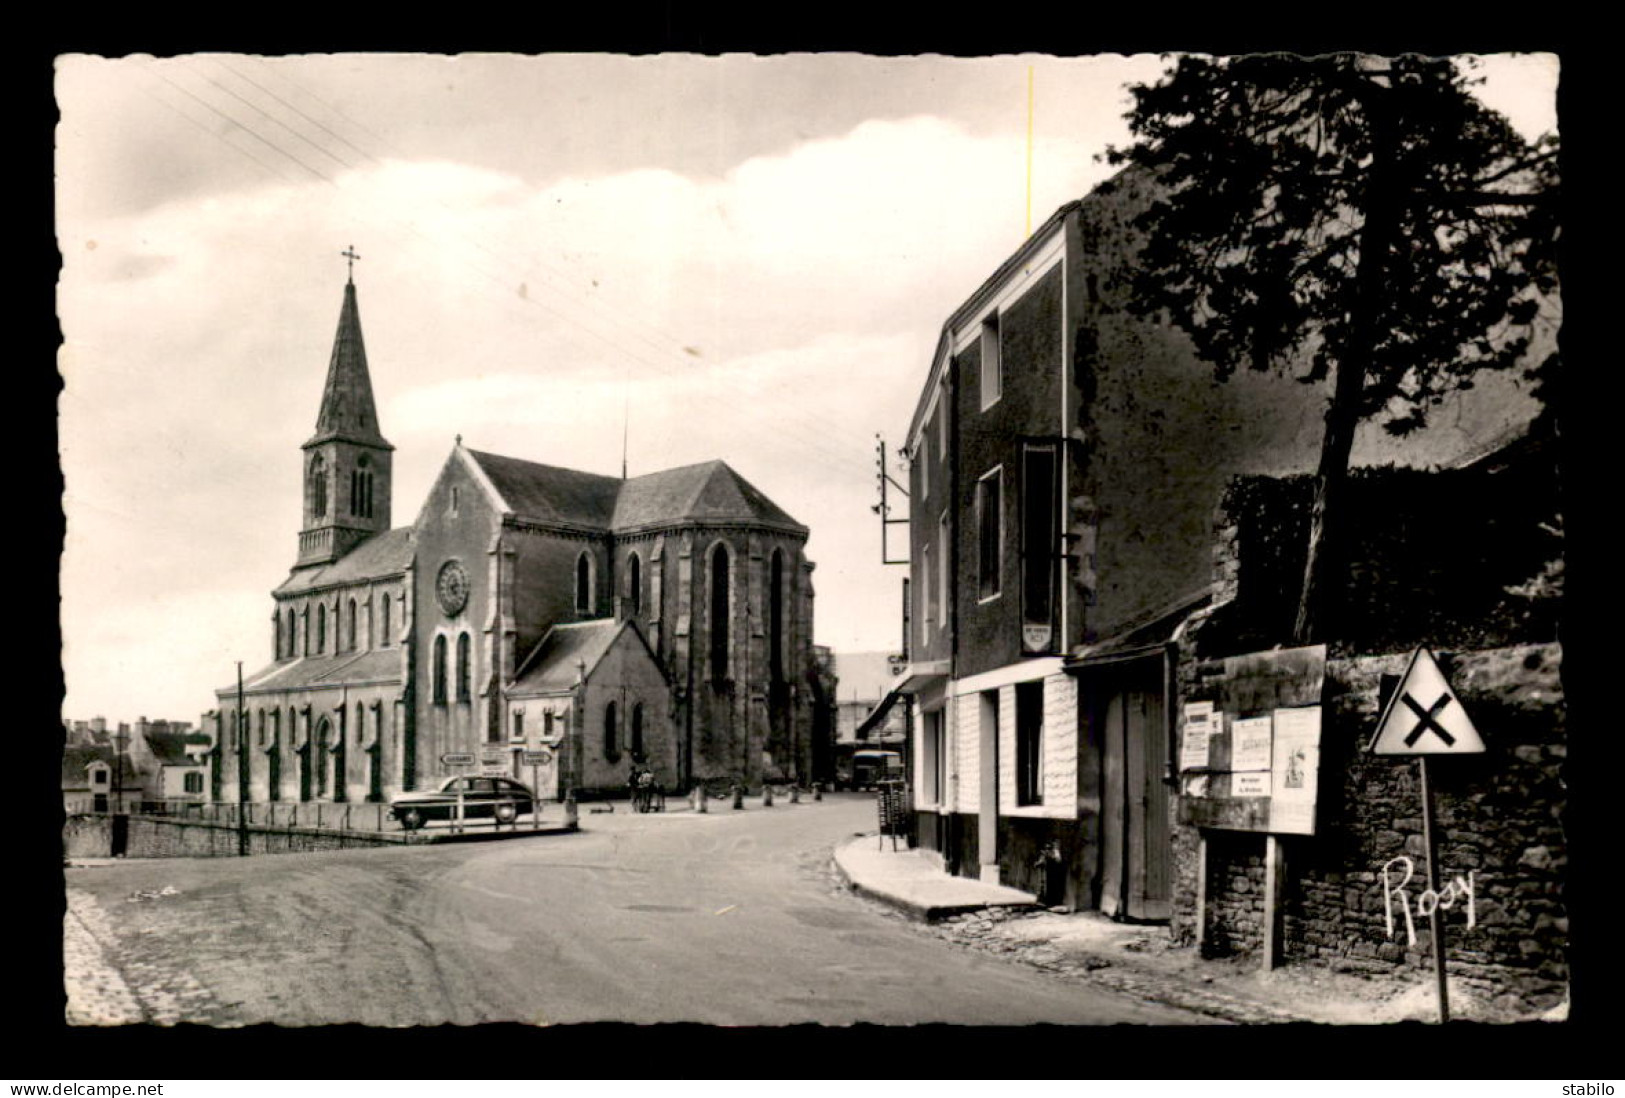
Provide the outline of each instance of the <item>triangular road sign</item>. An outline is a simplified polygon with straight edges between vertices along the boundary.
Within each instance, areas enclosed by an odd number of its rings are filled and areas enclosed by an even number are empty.
[[[1440,670],[1432,654],[1425,648],[1418,648],[1382,714],[1370,750],[1376,755],[1448,755],[1484,753],[1485,746],[1462,705]]]

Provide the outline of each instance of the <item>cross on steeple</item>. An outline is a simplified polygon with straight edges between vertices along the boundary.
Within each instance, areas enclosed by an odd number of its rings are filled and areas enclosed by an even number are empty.
[[[353,244],[350,244],[346,251],[340,253],[343,257],[347,258],[348,270],[348,280],[353,283],[353,262],[361,258],[354,250]]]

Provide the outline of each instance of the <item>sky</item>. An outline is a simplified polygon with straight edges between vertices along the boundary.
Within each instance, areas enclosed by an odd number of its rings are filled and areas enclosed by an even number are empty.
[[[300,518],[300,445],[313,431],[352,245],[358,300],[381,429],[395,446],[394,525],[408,525],[454,444],[604,474],[639,474],[720,457],[812,530],[817,642],[841,651],[890,650],[898,644],[901,567],[883,565],[875,479],[876,435],[896,454],[945,319],[1048,214],[1110,175],[1099,153],[1126,142],[1127,85],[1157,79],[1159,57],[876,58],[857,55],[455,57],[366,54],[276,58],[235,55],[57,59],[57,234],[62,255],[59,433],[68,531],[60,575],[66,717],[198,719],[219,687],[270,661],[272,591],[293,565]],[[1483,59],[1481,96],[1529,137],[1555,129],[1556,58],[1524,55]]]

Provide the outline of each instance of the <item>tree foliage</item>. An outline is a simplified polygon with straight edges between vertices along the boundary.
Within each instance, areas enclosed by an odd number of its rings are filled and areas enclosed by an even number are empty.
[[[1128,119],[1136,144],[1107,153],[1112,162],[1137,164],[1156,178],[1158,197],[1138,220],[1149,241],[1136,262],[1135,308],[1168,316],[1223,379],[1239,368],[1291,371],[1307,383],[1331,382],[1296,640],[1310,641],[1325,573],[1335,558],[1339,500],[1358,422],[1377,416],[1396,435],[1414,431],[1449,392],[1470,387],[1480,370],[1506,370],[1527,359],[1538,314],[1555,297],[1558,181],[1556,137],[1531,144],[1471,94],[1473,80],[1462,63],[1446,58],[1374,58],[1350,54],[1311,58],[1282,55],[1177,59],[1157,84],[1135,87]]]
[[[1556,138],[1532,145],[1471,94],[1471,76],[1449,58],[1261,55],[1222,59],[1182,56],[1156,85],[1136,87],[1129,122],[1138,143],[1108,155],[1155,171],[1164,193],[1140,221],[1150,234],[1136,286],[1141,308],[1166,312],[1224,378],[1237,368],[1298,370],[1305,381],[1322,381],[1355,354],[1365,378],[1356,409],[1359,419],[1382,414],[1389,429],[1401,433],[1422,425],[1428,408],[1482,370],[1503,370],[1523,360],[1540,302],[1555,289]],[[1362,293],[1360,264],[1375,235],[1380,248],[1378,294]]]

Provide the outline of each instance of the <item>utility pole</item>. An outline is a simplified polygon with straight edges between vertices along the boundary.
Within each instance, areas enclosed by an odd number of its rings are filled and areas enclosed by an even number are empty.
[[[123,757],[127,738],[122,723],[114,735],[115,757],[115,778],[114,793],[115,815],[122,814]]]
[[[239,856],[247,856],[249,852],[249,842],[246,824],[246,816],[250,787],[248,753],[246,740],[248,729],[244,704],[244,693],[241,661],[237,661],[237,708],[235,720],[237,731],[235,739],[238,757],[239,797],[238,813]]]
[[[891,526],[908,524],[908,518],[894,519],[890,517],[889,489],[894,489],[907,500],[908,493],[886,470],[886,448],[883,440],[877,433],[877,483],[880,501],[870,509],[882,519],[882,563],[888,565],[909,563],[909,558],[894,559],[890,558],[887,534]]]

